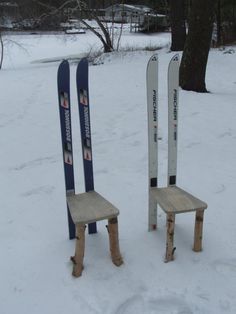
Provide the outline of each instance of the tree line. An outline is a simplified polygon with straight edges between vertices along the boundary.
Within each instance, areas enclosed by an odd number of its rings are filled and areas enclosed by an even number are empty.
[[[73,7],[81,5],[83,2],[88,10],[94,10],[103,9],[116,4],[138,4],[147,5],[158,13],[167,15],[169,21],[171,25],[172,35],[172,50],[182,50],[186,36],[186,28],[189,25],[191,9],[194,3],[194,0],[144,0],[140,1],[136,0],[86,0],[82,1],[58,0],[0,0],[0,3],[15,3],[17,6],[17,10],[12,10],[12,14],[17,14],[19,23],[20,22],[25,19],[35,19],[37,23],[41,17],[44,17],[44,23],[38,23],[38,26],[46,29],[58,27],[59,23],[62,19],[66,19],[66,9],[73,11]],[[216,31],[216,44],[219,46],[236,40],[236,0],[214,0],[214,5],[210,2],[211,9],[213,13]],[[62,6],[64,11],[60,10],[56,10]],[[1,15],[1,5],[0,7],[0,19]]]
[[[126,0],[125,4],[139,4],[146,5],[151,7],[160,13],[165,13],[169,18],[171,29],[171,51],[183,51],[180,69],[180,85],[183,89],[201,92],[207,92],[205,81],[206,68],[210,46],[213,40],[212,34],[215,32],[214,44],[219,46],[236,40],[236,0],[230,0],[156,0],[132,1]],[[23,18],[29,18],[42,21],[45,26],[49,20],[54,25],[59,21],[66,17],[65,12],[69,11],[71,15],[79,10],[81,22],[95,34],[101,41],[105,52],[110,52],[114,50],[114,44],[111,35],[112,33],[96,13],[97,8],[98,10],[117,3],[124,4],[124,1],[106,0],[86,0],[88,1],[73,0],[14,0],[17,5],[19,14]],[[99,31],[90,26],[86,18],[92,19],[96,21],[98,25]],[[0,32],[0,43],[3,51],[3,44]]]

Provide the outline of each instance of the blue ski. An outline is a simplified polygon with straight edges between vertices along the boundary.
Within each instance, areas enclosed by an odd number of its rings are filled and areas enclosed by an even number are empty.
[[[83,159],[84,172],[85,186],[85,192],[94,191],[93,165],[92,158],[92,150],[91,133],[90,120],[89,99],[88,76],[88,62],[86,58],[83,58],[79,63],[77,69],[76,77],[79,112],[81,133],[81,140]],[[97,231],[96,223],[90,223],[89,226],[89,233],[96,233]]]
[[[68,61],[64,60],[61,63],[58,69],[57,84],[58,82],[58,94],[59,106],[60,120],[61,132],[62,148],[64,167],[65,182],[66,194],[71,193],[75,193],[74,175],[73,162],[72,134],[71,125],[71,116],[70,93],[70,74],[69,65]],[[68,223],[69,231],[69,238],[71,239],[75,238],[75,227],[67,204]]]

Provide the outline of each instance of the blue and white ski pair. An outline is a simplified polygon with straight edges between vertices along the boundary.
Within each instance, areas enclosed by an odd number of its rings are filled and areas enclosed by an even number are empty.
[[[72,138],[71,115],[70,86],[70,70],[68,60],[63,60],[58,69],[57,84],[58,82],[58,91],[59,107],[61,131],[62,148],[64,163],[65,186],[67,194],[71,193],[75,193],[74,171],[73,164],[73,147]],[[76,78],[80,123],[81,137],[81,141],[83,157],[84,174],[85,182],[85,190],[86,192],[94,190],[93,168],[92,157],[92,150],[91,133],[90,120],[89,99],[88,76],[88,62],[86,58],[83,58],[79,63],[77,67]],[[69,232],[69,238],[71,239],[75,238],[75,226],[73,222],[67,205]],[[89,233],[97,233],[96,223],[91,223],[89,226]]]

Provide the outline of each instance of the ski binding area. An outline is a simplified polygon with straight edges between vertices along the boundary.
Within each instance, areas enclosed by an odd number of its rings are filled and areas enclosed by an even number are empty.
[[[81,142],[80,119],[76,78],[77,64],[70,62],[70,79],[69,92],[57,94],[57,73],[60,62],[30,64],[32,60],[85,53],[86,39],[90,44],[97,41],[88,33],[81,35],[81,42],[69,44],[59,37],[47,36],[19,36],[18,41],[28,47],[28,55],[17,46],[7,52],[0,78],[1,91],[0,95],[1,163],[1,198],[0,241],[2,256],[0,261],[1,269],[0,304],[1,314],[10,314],[31,312],[35,314],[68,313],[74,314],[80,311],[87,314],[148,314],[152,313],[231,314],[236,313],[235,288],[236,251],[235,216],[235,202],[234,197],[236,181],[235,142],[236,136],[235,115],[236,83],[234,70],[236,66],[235,54],[227,54],[217,49],[211,49],[209,56],[206,82],[210,93],[200,94],[180,90],[172,98],[179,101],[177,116],[178,157],[176,165],[173,160],[168,171],[168,75],[169,62],[176,55],[165,48],[158,50],[158,87],[155,94],[157,107],[158,129],[151,132],[158,138],[158,171],[152,173],[154,188],[176,188],[173,183],[188,193],[204,200],[209,205],[204,214],[202,251],[196,254],[192,249],[194,238],[194,212],[176,215],[174,234],[174,261],[165,263],[166,241],[166,212],[159,207],[157,212],[149,210],[149,180],[148,127],[146,79],[146,67],[153,53],[138,51],[116,53],[103,56],[103,63],[98,66],[89,66],[89,109],[91,141]],[[69,258],[74,252],[77,239],[68,239],[67,206],[70,196],[97,193],[110,202],[119,212],[119,242],[123,263],[120,268],[111,263],[107,219],[97,221],[97,233],[89,234],[80,230],[85,237],[85,250],[82,276],[76,279],[71,274],[73,263]],[[81,143],[85,147],[87,157],[92,156],[94,186],[96,191],[86,192],[85,187],[83,151]],[[135,45],[145,46],[151,43],[167,43],[167,34],[149,36],[133,35],[122,38]],[[58,99],[66,110],[70,102],[70,120],[67,109],[64,119],[68,139],[62,146]],[[73,154],[74,188],[65,189],[64,160],[70,167]],[[81,93],[81,99],[85,103],[86,93]],[[84,214],[92,213],[94,206]],[[70,134],[69,120],[71,124],[71,139]]]

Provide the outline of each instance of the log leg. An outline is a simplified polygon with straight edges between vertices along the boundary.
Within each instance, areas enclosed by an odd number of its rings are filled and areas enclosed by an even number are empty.
[[[174,243],[174,237],[175,219],[175,214],[173,213],[168,213],[167,216],[167,234],[166,245],[166,249],[165,262],[168,262],[174,260],[174,250],[175,252]]]
[[[119,266],[124,263],[120,252],[119,246],[118,227],[118,221],[117,217],[113,218],[108,220],[108,225],[107,227],[109,235],[110,250],[112,262],[117,266]]]
[[[85,248],[85,225],[83,224],[77,224],[76,227],[76,239],[75,256],[71,257],[72,262],[74,263],[72,275],[76,277],[77,277],[81,276],[83,269],[84,250]]]
[[[204,210],[197,210],[196,213],[195,223],[194,236],[194,243],[193,250],[196,252],[198,252],[202,250],[202,240],[203,224]]]

